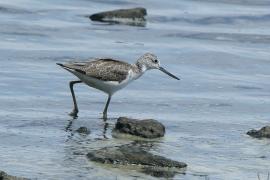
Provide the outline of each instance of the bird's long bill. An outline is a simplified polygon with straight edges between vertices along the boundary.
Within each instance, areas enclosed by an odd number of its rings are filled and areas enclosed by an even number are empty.
[[[180,79],[166,70],[162,67],[159,67],[159,71],[160,70],[173,78],[178,79],[176,80],[180,80]]]

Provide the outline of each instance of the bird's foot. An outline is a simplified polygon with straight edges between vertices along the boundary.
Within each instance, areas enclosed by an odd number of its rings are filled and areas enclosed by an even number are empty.
[[[78,110],[77,109],[73,109],[72,112],[71,112],[68,114],[74,118],[77,118],[78,116]]]

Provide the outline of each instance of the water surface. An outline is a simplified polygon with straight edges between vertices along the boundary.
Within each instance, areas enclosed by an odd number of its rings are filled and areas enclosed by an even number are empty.
[[[218,2],[210,0],[198,1],[156,1],[150,0],[137,2],[120,0],[103,1],[77,0],[43,1],[23,0],[5,1],[1,0],[0,5],[0,60],[1,64],[0,77],[0,154],[1,160],[0,169],[14,175],[40,179],[79,179],[154,178],[133,170],[123,170],[100,165],[88,161],[85,154],[94,149],[110,146],[130,143],[130,140],[112,138],[111,131],[118,116],[125,116],[136,118],[154,118],[166,125],[166,136],[152,143],[150,152],[187,163],[188,167],[185,175],[177,174],[174,179],[257,179],[257,172],[265,179],[269,171],[270,141],[265,139],[259,140],[248,137],[245,133],[252,128],[259,128],[269,123],[270,91],[269,71],[270,65],[270,24],[269,1],[239,1],[224,0]],[[86,59],[92,57],[113,57],[132,63],[145,52],[153,52],[159,57],[162,64],[171,72],[180,77],[182,81],[177,81],[158,71],[147,72],[142,78],[131,84],[125,89],[114,95],[109,110],[109,119],[106,123],[100,119],[106,98],[105,94],[84,85],[75,86],[80,110],[78,119],[74,120],[67,115],[73,107],[68,85],[68,81],[76,79],[71,74],[56,66],[55,62],[64,62],[74,59]],[[146,27],[104,24],[90,21],[86,16],[100,11],[131,7],[145,7],[148,11]],[[87,136],[80,135],[74,131],[81,126],[89,127],[91,134]]]

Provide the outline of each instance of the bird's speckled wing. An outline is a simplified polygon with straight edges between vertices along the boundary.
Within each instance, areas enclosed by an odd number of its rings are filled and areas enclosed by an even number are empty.
[[[63,66],[67,68],[73,69],[88,76],[101,80],[106,81],[116,81],[121,82],[126,79],[131,68],[131,65],[125,62],[120,61],[111,59],[95,59],[95,60],[87,62],[77,62],[64,64]]]

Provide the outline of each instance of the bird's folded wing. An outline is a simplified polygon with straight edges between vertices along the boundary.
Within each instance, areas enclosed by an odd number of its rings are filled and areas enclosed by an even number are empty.
[[[119,83],[126,79],[128,75],[130,68],[131,65],[127,63],[120,61],[109,59],[98,59],[98,60],[87,62],[78,62],[67,64],[64,65],[68,68],[69,68],[73,69],[88,76],[101,80],[106,81],[118,81]]]

